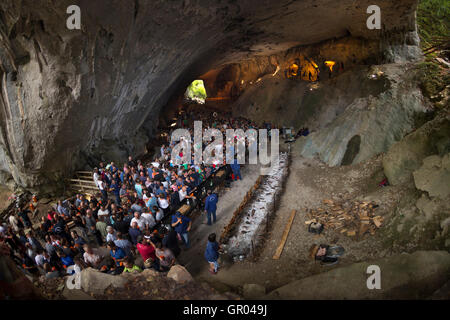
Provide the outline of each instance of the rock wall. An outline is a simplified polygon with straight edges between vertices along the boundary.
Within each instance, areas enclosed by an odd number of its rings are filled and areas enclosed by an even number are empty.
[[[269,299],[355,299],[359,300],[372,299],[423,299],[430,296],[447,282],[450,269],[450,253],[443,251],[418,251],[412,254],[402,254],[369,262],[358,263],[336,269],[296,281],[270,292],[265,298]],[[368,290],[367,281],[370,275],[366,272],[369,265],[375,265],[380,267],[381,275],[381,289]]]
[[[382,10],[383,30],[368,30],[366,26],[367,7],[373,3],[369,0],[317,1],[261,1],[253,0],[231,1],[185,1],[59,0],[3,0],[0,5],[0,183],[10,182],[19,186],[37,188],[70,175],[72,170],[82,168],[101,159],[121,161],[129,153],[135,154],[145,152],[144,144],[157,126],[157,115],[172,94],[209,69],[228,63],[234,63],[257,56],[268,56],[299,45],[306,45],[350,35],[356,37],[375,40],[405,49],[404,36],[415,31],[415,11],[417,0],[377,1]],[[73,31],[66,28],[66,8],[73,4],[80,5],[82,29]]]

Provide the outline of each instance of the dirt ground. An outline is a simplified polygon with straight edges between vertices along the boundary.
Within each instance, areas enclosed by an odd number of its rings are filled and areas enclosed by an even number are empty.
[[[382,154],[357,165],[336,167],[329,167],[315,159],[306,159],[298,155],[294,143],[292,147],[290,173],[287,179],[285,191],[281,198],[279,207],[272,220],[271,230],[267,236],[261,253],[255,261],[246,261],[234,263],[223,261],[221,271],[216,275],[211,275],[208,271],[208,266],[203,257],[204,246],[196,244],[196,250],[186,252],[194,262],[187,265],[188,270],[200,281],[205,281],[220,291],[225,292],[230,290],[239,293],[245,283],[257,283],[265,286],[267,292],[293,281],[351,263],[370,260],[391,255],[393,250],[383,245],[382,234],[383,225],[374,236],[367,234],[360,239],[348,237],[332,230],[325,230],[319,236],[307,232],[305,209],[323,206],[323,199],[375,201],[379,206],[375,213],[384,217],[386,223],[404,194],[408,191],[398,187],[378,187],[378,183],[383,179],[382,162]],[[346,251],[336,266],[322,266],[309,258],[309,248],[314,244],[337,244],[344,247]],[[281,240],[285,226],[293,209],[297,212],[280,260],[273,260],[273,256]],[[205,238],[206,233],[197,236],[195,228],[192,233],[194,238]],[[219,209],[227,199],[227,193],[219,201]],[[241,201],[235,201],[228,206],[238,206]],[[220,214],[231,215],[235,208],[230,208],[231,212]],[[233,187],[229,192],[235,194]],[[192,254],[195,254],[196,259],[192,259]]]

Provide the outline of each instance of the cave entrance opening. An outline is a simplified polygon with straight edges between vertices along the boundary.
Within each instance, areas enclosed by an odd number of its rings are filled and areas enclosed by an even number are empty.
[[[194,80],[188,87],[186,90],[185,95],[185,100],[187,100],[187,102],[192,102],[200,104],[204,104],[206,100],[207,96],[206,89],[203,80]]]

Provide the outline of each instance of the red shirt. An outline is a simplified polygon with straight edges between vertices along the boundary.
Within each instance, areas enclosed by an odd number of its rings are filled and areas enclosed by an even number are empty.
[[[154,260],[156,260],[155,250],[153,246],[149,244],[148,245],[144,245],[139,243],[137,245],[137,249],[139,252],[144,262],[148,259],[150,258]]]

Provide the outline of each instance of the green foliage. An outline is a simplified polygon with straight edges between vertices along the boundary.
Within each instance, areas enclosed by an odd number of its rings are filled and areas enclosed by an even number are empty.
[[[194,80],[189,86],[187,89],[186,95],[189,99],[194,100],[202,100],[204,101],[207,97],[206,91],[204,85],[203,80]]]
[[[418,31],[421,41],[421,46],[424,50],[446,42],[450,39],[450,0],[420,0],[417,11],[417,17]],[[445,46],[427,54],[425,60],[417,66],[421,87],[423,94],[434,102],[439,102],[442,98],[442,92],[450,82],[450,78],[448,70],[440,65],[435,58],[440,56],[445,57]]]
[[[430,46],[434,37],[448,37],[450,34],[450,0],[420,0],[417,11],[417,21],[419,29],[419,35],[421,39],[423,48]]]
[[[444,90],[447,84],[450,83],[450,76],[448,72],[445,72],[439,64],[435,62],[434,57],[427,57],[424,61],[417,65],[418,74],[421,84],[421,88],[423,93],[426,97],[431,98],[435,96],[440,92]]]

